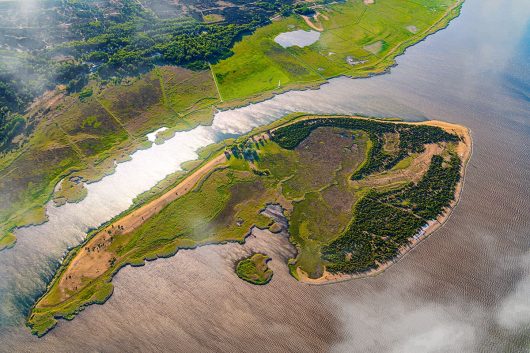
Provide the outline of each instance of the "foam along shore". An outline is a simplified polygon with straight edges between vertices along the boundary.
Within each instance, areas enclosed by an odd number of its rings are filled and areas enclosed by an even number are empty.
[[[321,277],[313,279],[306,273],[299,268],[296,269],[296,275],[298,280],[303,283],[314,285],[318,285],[336,283],[349,280],[372,277],[382,273],[400,260],[422,242],[447,222],[458,203],[462,193],[464,183],[467,164],[472,154],[472,139],[470,130],[464,126],[436,120],[421,122],[411,122],[406,124],[436,126],[441,128],[448,132],[456,134],[462,139],[455,151],[462,161],[461,176],[460,180],[456,187],[454,200],[444,213],[435,220],[428,221],[426,225],[413,237],[410,240],[408,245],[404,246],[400,249],[399,255],[390,261],[379,264],[377,268],[368,271],[355,274],[331,273],[325,270]]]

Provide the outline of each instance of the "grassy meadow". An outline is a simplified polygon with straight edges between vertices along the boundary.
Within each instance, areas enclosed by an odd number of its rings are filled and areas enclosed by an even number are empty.
[[[366,6],[362,0],[350,1],[342,3],[323,6],[316,11],[322,14],[319,18],[323,28],[319,40],[310,46],[302,48],[295,46],[284,48],[274,41],[275,37],[282,33],[297,30],[312,30],[300,16],[293,16],[280,19],[267,26],[258,29],[251,35],[236,43],[233,49],[234,55],[213,66],[214,71],[224,100],[238,100],[260,95],[265,92],[286,90],[290,88],[322,83],[330,78],[342,75],[360,77],[383,72],[394,63],[395,57],[403,52],[405,48],[417,42],[426,36],[446,26],[450,19],[458,15],[459,7],[447,13],[459,1],[451,0],[432,1],[428,0],[414,1],[392,0],[378,1]]]

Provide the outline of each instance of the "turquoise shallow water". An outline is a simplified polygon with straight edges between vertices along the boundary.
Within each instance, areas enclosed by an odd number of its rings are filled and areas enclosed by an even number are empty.
[[[530,319],[530,97],[530,4],[526,1],[467,0],[460,17],[447,28],[407,51],[389,74],[358,80],[338,78],[318,90],[286,93],[266,102],[218,114],[212,128],[202,128],[151,151],[137,155],[131,164],[124,164],[115,176],[91,187],[86,204],[50,210],[50,223],[20,230],[18,246],[0,256],[0,351],[151,351],[158,350],[243,352],[268,347],[273,351],[400,352],[520,352],[529,345]],[[49,278],[65,250],[82,240],[83,231],[127,207],[134,194],[146,188],[179,162],[194,157],[194,148],[231,134],[239,134],[259,124],[264,124],[292,111],[335,113],[358,113],[381,116],[396,116],[417,120],[429,118],[461,123],[471,128],[474,141],[474,153],[468,169],[462,200],[447,225],[384,274],[373,279],[318,287],[301,285],[290,278],[281,263],[290,253],[287,241],[262,235],[247,247],[264,248],[272,254],[276,273],[269,286],[257,288],[240,283],[232,273],[231,260],[247,249],[233,245],[206,248],[151,263],[144,268],[125,268],[115,279],[116,292],[106,305],[90,307],[72,322],[63,322],[42,340],[31,336],[22,323],[28,309]],[[124,189],[123,197],[109,200],[107,190],[119,187]],[[140,166],[150,165],[151,172],[140,176]]]

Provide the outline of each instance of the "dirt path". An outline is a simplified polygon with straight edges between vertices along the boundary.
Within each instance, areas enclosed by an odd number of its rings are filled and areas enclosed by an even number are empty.
[[[413,158],[410,165],[407,168],[399,170],[392,170],[370,175],[362,180],[358,181],[358,185],[372,187],[383,186],[397,183],[405,181],[409,181],[418,182],[428,169],[432,158],[435,154],[440,154],[444,149],[438,144],[429,144],[425,146],[425,151]]]
[[[313,29],[317,31],[322,32],[324,29],[321,23],[319,22],[316,23],[316,24],[311,21],[310,17],[303,15],[301,15],[307,25]],[[315,16],[316,18],[318,17],[316,16]]]
[[[219,96],[220,101],[222,102],[224,101],[221,94],[217,80],[217,79],[213,70],[212,64],[208,63],[210,70],[211,73],[216,87],[217,92]]]

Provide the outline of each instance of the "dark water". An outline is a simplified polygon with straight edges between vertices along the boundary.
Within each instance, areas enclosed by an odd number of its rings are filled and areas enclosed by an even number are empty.
[[[31,270],[18,269],[15,289],[8,294],[20,299],[2,305],[0,351],[64,352],[83,351],[114,351],[249,352],[253,351],[340,352],[529,352],[530,342],[530,6],[529,1],[467,0],[460,17],[447,28],[407,51],[390,74],[361,80],[337,79],[317,91],[291,92],[266,102],[234,111],[219,113],[217,126],[227,132],[238,132],[238,125],[228,121],[269,121],[290,111],[343,112],[422,119],[440,119],[470,126],[474,141],[473,156],[468,167],[462,200],[446,225],[385,273],[374,278],[324,286],[311,286],[298,283],[287,273],[285,261],[293,252],[285,238],[260,231],[243,246],[232,244],[182,252],[174,257],[153,262],[142,268],[125,268],[114,279],[115,294],[104,306],[91,306],[71,322],[62,322],[42,340],[31,336],[23,325],[23,316],[32,298],[15,292],[26,293],[28,288],[42,287],[42,279],[52,273],[46,253],[59,251],[80,237],[71,235],[63,241],[54,237],[53,247],[42,241],[32,260],[38,263]],[[272,256],[273,279],[268,286],[256,287],[242,282],[233,274],[233,262],[250,250],[263,250]]]

